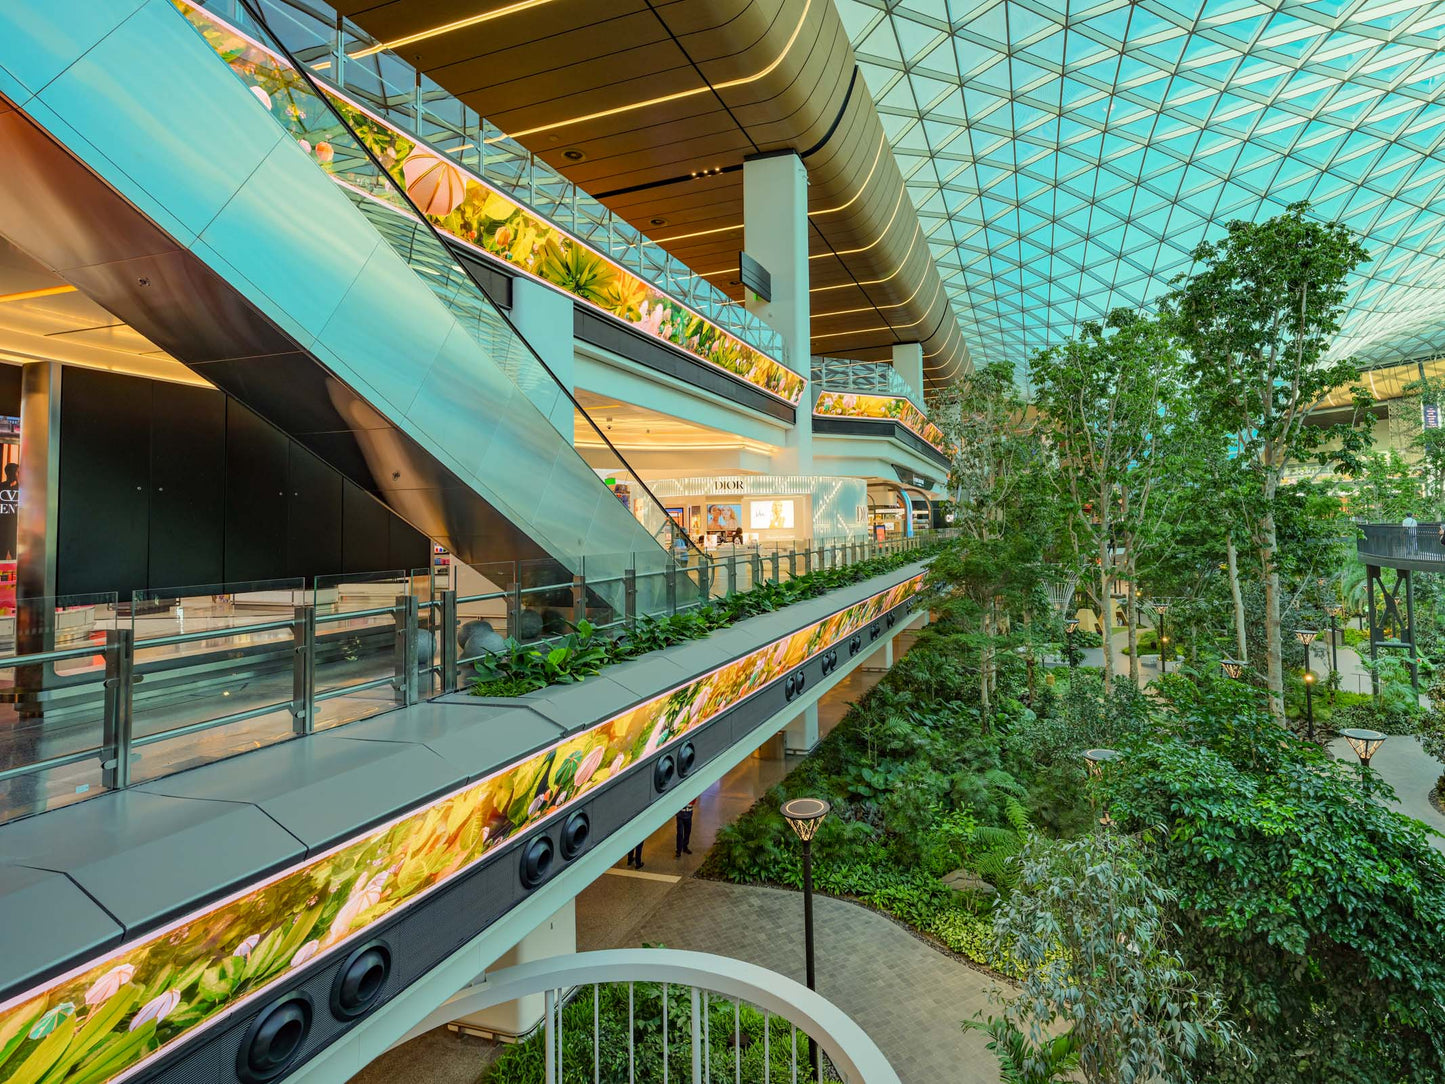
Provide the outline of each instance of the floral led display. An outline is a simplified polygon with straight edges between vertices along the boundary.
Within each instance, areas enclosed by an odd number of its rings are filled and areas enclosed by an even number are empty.
[[[801,376],[749,345],[478,177],[329,85],[318,83],[330,104],[434,226],[487,256],[548,283],[618,320],[794,404],[800,401],[806,384]],[[338,182],[387,202],[398,202],[364,176],[371,163],[359,168],[337,156],[335,117],[311,96],[310,89],[289,61],[207,11],[180,0],[175,5],[249,88],[257,99]]]
[[[847,392],[822,391],[814,408],[815,415],[885,419],[899,422],[935,448],[947,455],[946,442],[943,434],[908,398]]]
[[[566,809],[582,797],[836,642],[860,630],[920,590],[921,574],[642,703],[240,892],[0,1004],[0,1082],[34,1084],[103,1084],[131,1070],[253,997],[259,996],[300,966],[365,934],[369,928],[488,859],[508,840]]]

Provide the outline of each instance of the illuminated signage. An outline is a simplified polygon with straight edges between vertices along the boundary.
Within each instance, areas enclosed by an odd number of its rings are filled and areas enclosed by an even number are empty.
[[[936,449],[947,454],[946,440],[942,433],[908,398],[847,392],[821,391],[814,409],[814,416],[868,418],[895,421],[903,425]]]
[[[804,378],[735,336],[455,162],[328,84],[319,83],[325,97],[433,226],[514,272],[540,279],[617,320],[796,405],[802,399]],[[311,96],[289,61],[208,11],[181,0],[173,2],[270,113],[333,178],[356,194],[389,205],[373,164],[338,129],[333,115]]]
[[[294,970],[365,935],[369,929],[494,856],[508,840],[561,813],[600,786],[718,715],[828,646],[867,626],[921,589],[921,574],[659,695],[273,876],[248,889],[201,909],[0,1004],[0,1079],[105,1084],[129,1073],[268,991]]]

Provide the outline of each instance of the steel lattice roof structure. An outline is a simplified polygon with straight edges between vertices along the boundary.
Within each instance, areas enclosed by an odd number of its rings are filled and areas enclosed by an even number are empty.
[[[1021,372],[1028,354],[1116,307],[1146,308],[1191,261],[1192,249],[1234,219],[1261,220],[1304,198],[1321,219],[1342,221],[1360,236],[1373,257],[1351,295],[1351,309],[1336,349],[1371,367],[1445,351],[1445,2],[1409,0],[1095,0],[835,0],[976,360],[1005,358]]]

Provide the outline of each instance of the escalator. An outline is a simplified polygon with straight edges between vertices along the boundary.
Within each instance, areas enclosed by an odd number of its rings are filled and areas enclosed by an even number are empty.
[[[0,11],[0,144],[10,168],[0,172],[0,232],[172,355],[282,428],[467,563],[494,580],[584,573],[590,583],[635,566],[642,594],[674,563],[672,538],[657,538],[613,495],[550,420],[570,396],[451,254],[413,203],[425,185],[401,184],[372,145],[365,114],[341,111],[241,4],[217,14],[182,0],[95,0],[68,23],[37,0],[23,0]],[[668,522],[659,504],[643,492],[648,522]],[[620,586],[604,600],[621,608]]]

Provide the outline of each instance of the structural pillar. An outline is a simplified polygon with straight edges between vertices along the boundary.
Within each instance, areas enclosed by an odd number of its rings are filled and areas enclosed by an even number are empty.
[[[569,392],[575,389],[574,305],[572,298],[552,288],[522,276],[512,279],[512,305],[510,317],[516,329]],[[560,392],[548,415],[555,428],[572,443],[574,439],[574,408],[570,399]]]
[[[861,669],[868,671],[886,671],[894,665],[894,648],[893,637],[889,636],[884,642],[882,648],[869,657]]]
[[[772,300],[766,302],[748,292],[746,307],[781,335],[784,343],[785,363],[808,382],[797,408],[797,422],[790,433],[775,473],[807,475],[813,473],[811,357],[807,200],[807,171],[800,157],[791,150],[755,156],[744,162],[744,251],[766,269],[771,277]]]
[[[788,754],[810,752],[819,742],[819,723],[818,708],[816,702],[808,706],[800,715],[787,724],[784,732],[785,750]]]
[[[553,956],[573,954],[577,951],[575,897],[540,924],[512,948],[487,968],[488,972]],[[490,1037],[514,1037],[526,1034],[541,1022],[544,1012],[544,996],[538,993],[456,1019],[452,1025],[462,1030],[486,1034]]]
[[[893,345],[892,356],[893,368],[916,393],[921,404],[924,395],[923,378],[923,352],[921,343],[902,343]]]

